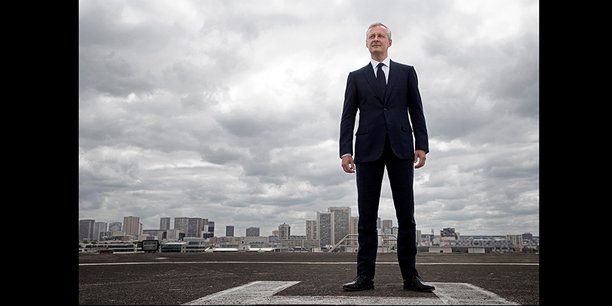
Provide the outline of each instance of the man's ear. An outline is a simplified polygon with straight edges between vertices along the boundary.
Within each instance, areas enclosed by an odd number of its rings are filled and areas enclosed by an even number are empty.
[[[393,45],[392,44],[392,40],[390,38],[389,40],[389,46]]]

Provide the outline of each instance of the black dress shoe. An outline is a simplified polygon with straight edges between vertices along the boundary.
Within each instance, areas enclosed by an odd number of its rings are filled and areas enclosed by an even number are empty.
[[[358,275],[358,276],[354,278],[354,280],[350,282],[343,285],[343,289],[346,291],[358,291],[374,289],[373,280],[370,279],[364,276]]]
[[[416,274],[409,280],[404,280],[403,288],[406,290],[418,291],[421,292],[430,292],[436,289],[435,288],[434,286],[424,284],[423,281],[418,274]]]

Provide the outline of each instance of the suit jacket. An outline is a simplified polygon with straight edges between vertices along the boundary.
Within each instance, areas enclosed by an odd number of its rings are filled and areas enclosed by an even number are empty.
[[[418,80],[414,67],[391,61],[386,90],[383,96],[378,89],[373,68],[370,62],[362,68],[352,72],[348,75],[340,127],[339,156],[348,153],[353,154],[355,163],[375,161],[382,155],[387,134],[393,151],[398,158],[405,159],[413,159],[415,147],[429,153],[427,128],[418,86]],[[357,131],[355,135],[355,152],[353,152],[353,132],[357,110],[359,110],[359,122]]]

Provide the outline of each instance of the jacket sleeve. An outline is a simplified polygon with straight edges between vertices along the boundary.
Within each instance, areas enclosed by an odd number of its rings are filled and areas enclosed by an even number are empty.
[[[347,80],[344,100],[340,126],[339,153],[340,158],[344,154],[349,153],[353,156],[353,132],[355,123],[355,119],[358,108],[358,98],[354,78],[351,72],[349,74]]]
[[[410,67],[408,75],[408,89],[409,93],[408,110],[412,124],[415,140],[415,150],[423,150],[427,153],[429,152],[427,127],[421,98],[418,86],[418,80],[416,72],[414,68]]]

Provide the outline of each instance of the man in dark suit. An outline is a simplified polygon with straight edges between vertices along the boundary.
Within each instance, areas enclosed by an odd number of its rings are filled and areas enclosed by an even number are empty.
[[[388,56],[388,48],[392,45],[391,32],[383,23],[376,23],[369,26],[366,35],[366,45],[371,55],[371,61],[365,67],[349,73],[346,88],[340,127],[339,153],[342,160],[342,168],[347,173],[356,173],[359,218],[358,233],[357,275],[354,280],[343,285],[344,290],[353,291],[374,289],[373,283],[378,245],[377,221],[380,195],[384,171],[386,166],[398,222],[397,253],[404,289],[409,290],[431,292],[435,287],[423,283],[416,269],[416,225],[414,217],[413,181],[414,169],[424,167],[428,146],[428,134],[415,69],[411,66],[391,61]],[[359,122],[355,142],[355,156],[353,160],[353,133],[357,110],[359,110]]]

